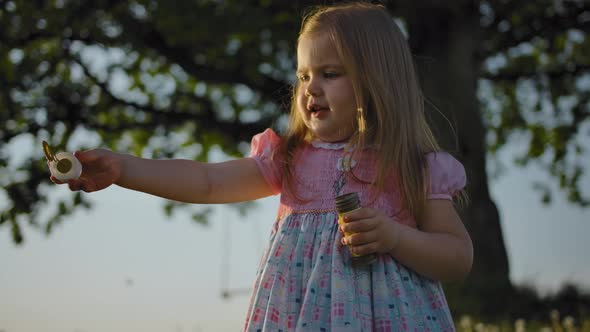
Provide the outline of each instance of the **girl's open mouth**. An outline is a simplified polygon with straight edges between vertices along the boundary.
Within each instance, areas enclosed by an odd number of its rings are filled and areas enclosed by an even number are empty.
[[[309,111],[312,117],[318,117],[325,113],[325,112],[329,111],[329,108],[327,107],[314,106],[310,107]]]

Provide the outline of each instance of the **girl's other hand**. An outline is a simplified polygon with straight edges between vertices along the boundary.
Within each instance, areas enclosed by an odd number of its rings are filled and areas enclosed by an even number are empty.
[[[342,237],[342,245],[349,245],[354,254],[363,255],[374,253],[389,253],[396,247],[399,241],[401,230],[398,223],[381,211],[369,208],[361,208],[348,213],[344,217],[344,224],[340,225],[340,231],[348,235]]]
[[[75,191],[81,190],[85,192],[91,192],[101,190],[117,182],[121,174],[121,164],[117,157],[117,154],[109,150],[103,149],[95,149],[82,152],[76,151],[74,155],[82,165],[82,171],[81,176],[77,179],[64,182],[57,179],[53,176],[50,177],[51,181],[57,184],[61,184],[68,183],[70,190]]]

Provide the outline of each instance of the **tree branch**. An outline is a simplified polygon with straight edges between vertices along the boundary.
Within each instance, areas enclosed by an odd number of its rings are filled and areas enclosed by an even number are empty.
[[[150,24],[144,21],[140,21],[131,17],[126,17],[130,22],[121,22],[124,26],[125,33],[138,37],[150,48],[174,62],[178,64],[188,73],[204,81],[220,84],[231,84],[240,83],[248,86],[262,94],[279,105],[284,102],[284,98],[276,93],[286,88],[286,83],[261,74],[259,79],[254,80],[243,72],[239,70],[234,71],[223,68],[216,68],[205,65],[200,65],[192,61],[194,54],[188,49],[169,45],[160,32]]]
[[[493,23],[488,26],[484,31],[485,35],[497,38],[496,40],[488,40],[484,45],[478,55],[481,58],[485,58],[499,51],[506,50],[532,40],[534,38],[543,38],[548,40],[571,29],[578,29],[584,31],[590,31],[590,20],[584,20],[580,18],[583,14],[589,14],[590,8],[590,4],[584,3],[577,6],[570,6],[565,9],[563,14],[557,13],[549,15],[544,11],[539,15],[534,15],[522,18],[523,24],[511,27],[508,31],[499,33],[498,25],[503,21],[511,22],[509,16],[520,10],[513,5],[509,11],[497,12]],[[498,11],[498,8],[505,9],[498,5],[493,11]],[[529,5],[524,2],[522,6]],[[520,2],[511,1],[515,4]]]
[[[185,121],[193,121],[199,124],[203,128],[214,130],[230,140],[241,141],[249,141],[253,135],[262,131],[271,123],[272,117],[263,118],[256,123],[250,124],[246,124],[242,123],[237,120],[230,122],[223,122],[216,118],[214,108],[210,100],[191,95],[183,95],[189,97],[201,106],[201,112],[197,113],[180,112],[157,109],[151,105],[142,105],[135,102],[123,99],[116,96],[111,92],[106,83],[102,82],[92,74],[86,65],[74,54],[70,54],[71,60],[81,66],[84,73],[96,85],[113,101],[117,104],[134,108],[138,110],[142,110],[154,116],[156,120],[159,119],[173,120],[179,123]],[[117,129],[127,129],[122,127],[113,128],[109,127],[104,129],[110,130]],[[101,128],[100,124],[93,124],[93,128]]]
[[[521,78],[536,78],[546,76],[552,79],[557,79],[566,76],[577,76],[590,71],[590,64],[577,64],[570,67],[566,66],[558,68],[554,68],[545,70],[525,71],[519,71],[512,68],[509,70],[502,70],[495,74],[484,72],[480,73],[479,78],[487,79],[496,82],[500,82],[504,81],[513,82]]]

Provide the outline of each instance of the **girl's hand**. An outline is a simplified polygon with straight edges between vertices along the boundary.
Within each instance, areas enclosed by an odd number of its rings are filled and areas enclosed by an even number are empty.
[[[342,240],[342,245],[349,245],[353,254],[364,255],[372,253],[389,253],[398,245],[401,231],[398,223],[383,213],[382,211],[369,208],[361,208],[344,214],[344,223],[339,226],[341,232],[349,235],[347,236],[343,235]]]
[[[77,151],[73,155],[82,163],[82,171],[81,176],[77,179],[67,181],[70,190],[75,191],[81,190],[87,192],[91,192],[101,190],[118,181],[121,174],[121,162],[116,158],[117,154],[109,150],[103,149],[95,149],[83,152]],[[51,181],[57,184],[67,183],[50,176]]]

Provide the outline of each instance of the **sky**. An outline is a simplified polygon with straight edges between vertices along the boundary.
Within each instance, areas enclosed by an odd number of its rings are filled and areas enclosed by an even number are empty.
[[[94,207],[90,210],[77,211],[56,228],[49,237],[28,226],[23,227],[25,244],[17,247],[12,243],[8,226],[0,228],[0,332],[134,332],[159,332],[236,331],[241,329],[248,304],[248,294],[275,215],[278,200],[277,196],[259,200],[247,216],[242,217],[233,209],[223,205],[212,206],[213,214],[208,227],[192,222],[188,214],[180,211],[168,219],[163,212],[164,199],[114,186],[100,192],[89,194]],[[534,285],[544,292],[553,292],[566,282],[572,282],[590,290],[590,262],[587,257],[590,247],[586,238],[590,231],[589,211],[567,204],[559,194],[551,206],[543,206],[537,193],[532,190],[531,183],[546,176],[533,167],[524,168],[508,167],[503,175],[490,181],[491,194],[498,206],[511,268],[511,279],[516,283]],[[52,186],[47,192],[51,201],[69,193],[66,186]],[[222,298],[222,292],[229,289],[230,298]],[[590,183],[587,175],[583,180],[586,189]],[[18,148],[13,152],[25,154],[26,149]]]

